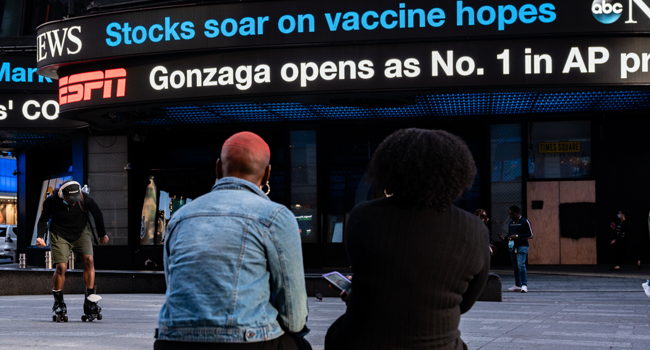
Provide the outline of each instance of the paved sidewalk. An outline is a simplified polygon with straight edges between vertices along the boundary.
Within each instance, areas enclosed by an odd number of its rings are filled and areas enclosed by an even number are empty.
[[[504,293],[504,303],[479,302],[462,318],[460,327],[463,338],[471,349],[650,349],[650,300],[641,289],[642,279],[530,274],[529,279],[530,293]],[[152,349],[154,329],[156,325],[158,312],[164,300],[164,295],[107,294],[100,303],[104,309],[102,321],[81,323],[83,295],[65,295],[71,322],[58,324],[51,321],[52,296],[0,296],[0,349],[48,348],[123,349]],[[324,337],[327,329],[335,319],[345,311],[344,303],[335,298],[325,298],[321,303],[310,297],[309,302],[310,311],[309,326],[313,331],[307,337],[316,350],[323,349]],[[512,284],[512,277],[502,274],[505,290]]]
[[[616,271],[610,269],[614,266],[606,263],[599,265],[527,265],[527,269],[529,273],[537,274],[558,275],[586,276],[597,277],[603,277],[644,278],[646,279],[650,277],[650,265],[643,264],[641,269],[638,269],[636,265],[622,265],[620,270]],[[512,274],[512,267],[508,266],[491,267],[491,271],[500,275],[507,275]]]

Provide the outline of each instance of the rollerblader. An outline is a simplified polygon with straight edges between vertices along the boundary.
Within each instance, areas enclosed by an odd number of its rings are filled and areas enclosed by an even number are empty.
[[[87,193],[83,193],[78,182],[70,180],[63,183],[59,189],[55,189],[52,194],[45,199],[41,215],[38,224],[36,245],[40,247],[45,247],[44,235],[48,230],[49,221],[49,237],[53,263],[57,266],[53,278],[53,289],[54,303],[52,320],[58,322],[68,322],[67,307],[64,301],[63,289],[68,259],[71,250],[83,256],[84,268],[84,280],[86,287],[83,321],[96,319],[101,320],[101,307],[96,303],[102,298],[95,294],[95,273],[89,216],[90,212],[94,218],[101,244],[108,243],[109,238],[106,234],[102,213],[94,200]]]

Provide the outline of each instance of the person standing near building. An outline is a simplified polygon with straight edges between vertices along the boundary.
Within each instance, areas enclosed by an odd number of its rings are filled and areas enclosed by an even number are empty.
[[[624,210],[619,210],[618,215],[619,223],[617,224],[613,222],[609,225],[615,232],[615,238],[610,243],[610,245],[614,245],[615,249],[615,265],[611,270],[616,271],[620,270],[620,265],[625,259],[637,262],[637,269],[641,269],[641,261],[629,254],[627,242],[629,234],[629,230],[626,221],[626,215]]]
[[[512,265],[513,265],[515,280],[515,285],[507,290],[511,292],[517,292],[528,293],[527,281],[526,260],[529,247],[528,240],[533,238],[533,232],[529,221],[520,214],[520,209],[517,205],[509,207],[509,215],[511,219],[509,226],[509,232],[507,237],[501,237],[502,240],[508,240]]]
[[[490,253],[493,255],[496,249],[494,245],[492,233],[489,228],[488,223],[489,222],[489,218],[486,211],[482,209],[479,209],[475,210],[474,215],[480,218],[481,220],[485,225],[488,230],[489,236],[489,243]]]
[[[194,200],[175,212],[168,226],[164,249],[164,268],[167,287],[165,302],[160,311],[154,349],[225,349],[308,350],[312,348],[304,338],[308,311],[301,242],[297,220],[286,206],[273,202],[268,198],[270,170],[270,149],[266,142],[255,133],[241,132],[230,137],[223,145],[216,167],[217,181],[210,192]]]
[[[38,222],[36,244],[40,247],[45,247],[44,235],[48,230],[49,221],[49,241],[52,257],[52,261],[56,268],[53,278],[53,285],[54,305],[52,310],[59,319],[67,320],[67,309],[62,292],[65,281],[65,273],[68,267],[68,260],[71,250],[83,256],[84,268],[83,276],[86,287],[86,297],[84,301],[84,316],[94,315],[101,320],[101,308],[96,303],[101,298],[95,294],[95,275],[92,240],[88,212],[92,213],[97,229],[101,244],[108,244],[109,238],[106,234],[103,215],[95,201],[88,194],[82,193],[78,182],[69,180],[62,184],[60,188],[54,190],[52,195],[48,196],[43,203],[42,213]]]

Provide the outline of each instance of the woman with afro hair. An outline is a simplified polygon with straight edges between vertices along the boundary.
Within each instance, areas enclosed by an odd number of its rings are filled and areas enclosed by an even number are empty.
[[[369,182],[376,188],[385,191],[387,197],[359,204],[350,214],[344,238],[345,247],[352,266],[353,280],[350,294],[342,293],[341,298],[347,303],[347,311],[328,330],[325,341],[325,350],[352,349],[466,349],[458,328],[461,315],[471,308],[483,290],[488,277],[490,255],[487,229],[479,218],[454,206],[454,202],[472,185],[476,172],[474,160],[466,144],[455,135],[440,130],[404,129],[393,133],[381,143],[370,161],[368,173]]]

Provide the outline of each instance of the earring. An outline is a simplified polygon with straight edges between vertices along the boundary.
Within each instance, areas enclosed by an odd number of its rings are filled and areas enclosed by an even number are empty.
[[[393,196],[393,193],[389,194],[387,193],[386,189],[384,189],[384,193],[386,197],[390,197]]]
[[[265,185],[261,186],[260,188],[263,192],[263,187],[266,186],[267,186],[268,190],[264,193],[267,195],[271,192],[271,188],[269,182],[267,181]]]

